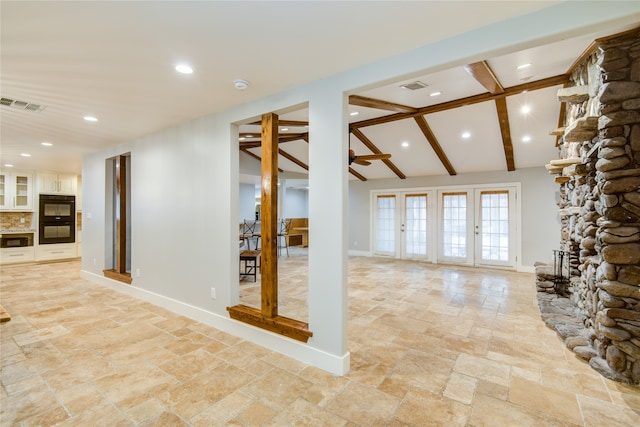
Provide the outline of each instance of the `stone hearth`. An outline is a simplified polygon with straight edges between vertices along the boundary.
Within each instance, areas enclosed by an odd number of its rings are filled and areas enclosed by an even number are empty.
[[[635,384],[640,383],[640,29],[616,37],[597,40],[593,52],[574,68],[568,87],[559,90],[558,97],[566,106],[565,125],[559,144],[559,159],[551,161],[547,168],[560,186],[558,203],[561,226],[560,249],[572,254],[570,267],[570,296],[565,298],[555,294],[550,272],[554,266],[536,265],[538,298],[543,320],[555,329],[568,347],[603,375],[614,380]]]

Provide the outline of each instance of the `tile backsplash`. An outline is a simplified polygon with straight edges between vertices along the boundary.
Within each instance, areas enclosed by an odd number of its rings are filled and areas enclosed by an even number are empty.
[[[2,212],[0,215],[0,230],[15,229],[33,229],[33,224],[34,212]],[[22,219],[25,222],[21,222]]]

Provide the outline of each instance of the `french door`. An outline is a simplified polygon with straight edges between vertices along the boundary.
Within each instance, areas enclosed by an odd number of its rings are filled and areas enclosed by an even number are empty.
[[[373,194],[373,254],[406,259],[417,259],[456,264],[516,268],[517,243],[516,186],[488,187],[459,188],[405,192],[377,192]]]
[[[429,255],[430,217],[431,217],[429,200],[431,192],[405,192],[376,194],[374,198],[374,254],[383,255],[406,259],[428,259]]]

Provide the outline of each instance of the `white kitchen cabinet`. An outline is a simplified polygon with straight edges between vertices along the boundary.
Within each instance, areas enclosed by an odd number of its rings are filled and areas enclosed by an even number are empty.
[[[33,211],[33,174],[24,172],[12,171],[13,172],[0,171],[0,210],[9,211]]]
[[[54,244],[40,245],[36,246],[36,261],[43,261],[63,259],[76,258],[77,254],[76,243],[63,243],[61,244]]]
[[[39,172],[37,176],[38,178],[38,194],[58,194],[75,195],[77,190],[77,175],[52,173],[44,172]]]
[[[25,262],[33,262],[35,257],[34,256],[35,252],[34,250],[34,246],[24,246],[26,247],[4,248],[0,249],[0,264],[7,264]]]

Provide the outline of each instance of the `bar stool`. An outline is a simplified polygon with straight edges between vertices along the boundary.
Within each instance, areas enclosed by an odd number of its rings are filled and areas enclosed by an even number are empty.
[[[260,261],[261,251],[257,250],[245,250],[240,253],[240,276],[252,276],[254,282],[256,282],[257,272],[260,267]],[[242,263],[244,260],[244,269]]]

